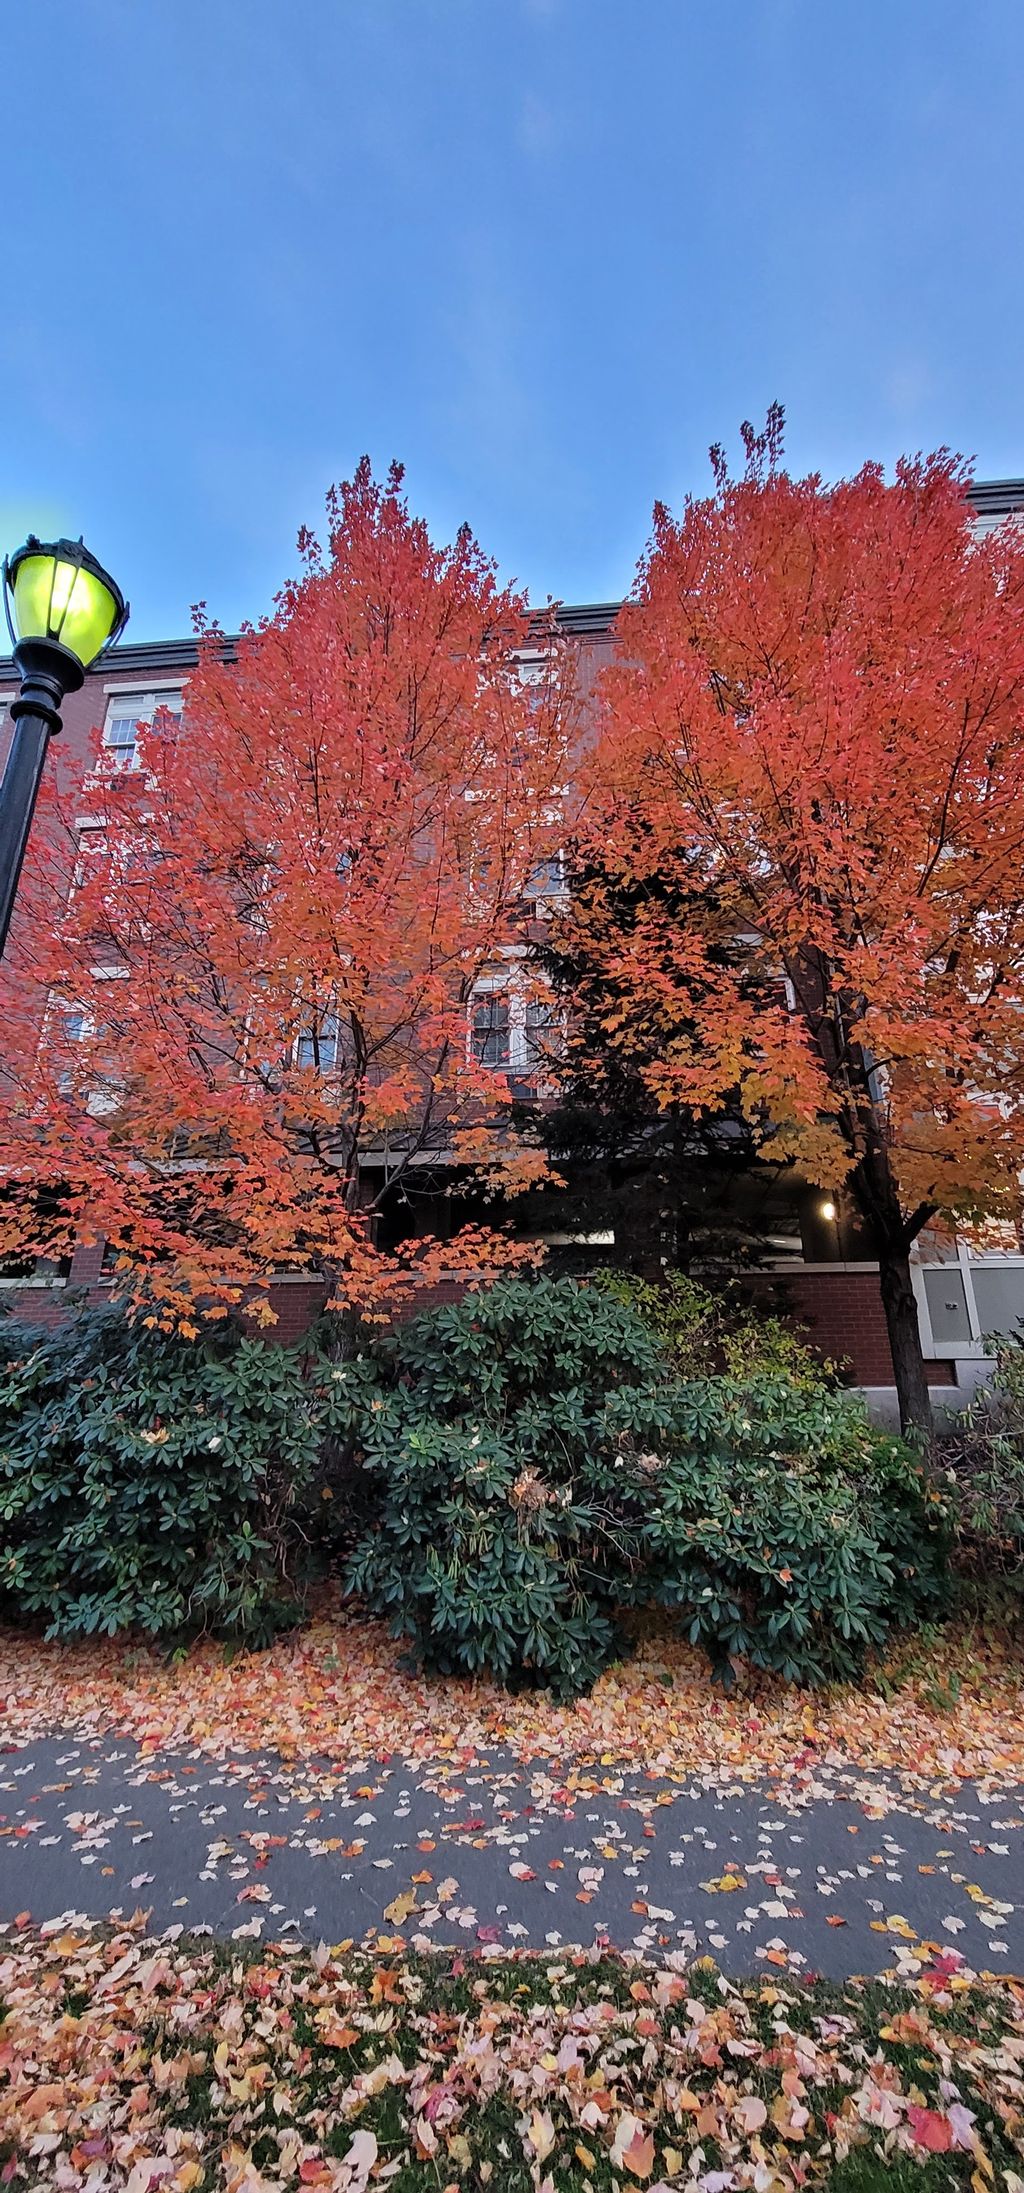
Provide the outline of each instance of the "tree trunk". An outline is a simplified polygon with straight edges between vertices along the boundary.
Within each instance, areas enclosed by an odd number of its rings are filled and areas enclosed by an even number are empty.
[[[921,1343],[916,1299],[914,1295],[907,1254],[882,1249],[879,1256],[880,1288],[893,1364],[902,1432],[928,1436],[932,1428],[932,1411]]]

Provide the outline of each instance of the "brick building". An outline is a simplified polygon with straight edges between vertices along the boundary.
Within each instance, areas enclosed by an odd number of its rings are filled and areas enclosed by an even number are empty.
[[[892,1395],[892,1372],[875,1264],[861,1252],[855,1216],[806,1184],[777,1181],[761,1195],[757,1217],[758,1267],[749,1277],[750,1290],[775,1303],[789,1303],[825,1354],[847,1360],[855,1381],[871,1391],[884,1412]],[[976,1254],[961,1244],[918,1244],[914,1267],[924,1347],[932,1385],[961,1400],[983,1374],[985,1334],[1012,1329],[1024,1316],[1024,1253]],[[99,731],[106,768],[132,768],[140,729],[160,707],[178,711],[197,652],[192,640],[122,643],[101,660],[64,704],[64,734],[52,745],[48,764],[63,792],[73,791],[91,767],[93,731]],[[0,1285],[19,1312],[47,1321],[59,1317],[66,1288],[82,1287],[97,1302],[107,1294],[102,1243],[79,1247],[66,1270],[31,1275],[9,1271]],[[529,1096],[529,1028],[508,996],[480,999],[471,1033],[479,1057],[508,1078],[514,1093]],[[613,650],[617,603],[562,608],[559,622],[577,640],[583,689],[591,687]],[[571,1237],[549,1212],[536,1231],[550,1243],[553,1257],[578,1266],[590,1256],[610,1263],[622,1249],[613,1225],[601,1229],[598,1238]],[[281,1339],[298,1337],[321,1303],[320,1283],[300,1274],[271,1290]],[[1024,480],[977,483],[971,492],[980,532],[1024,506]],[[18,687],[10,658],[0,660],[0,768],[5,760],[10,736],[9,706]],[[440,1291],[459,1290],[455,1250],[451,1278]],[[68,846],[68,873],[75,849]]]

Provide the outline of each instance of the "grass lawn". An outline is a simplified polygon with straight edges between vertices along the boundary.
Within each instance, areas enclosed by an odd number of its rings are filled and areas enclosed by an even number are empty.
[[[71,1920],[39,1932],[14,1925],[0,1935],[0,2186],[249,2193],[314,2185],[347,2193],[388,2186],[395,2193],[584,2193],[675,2184],[708,2193],[828,2185],[843,2193],[930,2193],[949,2186],[984,2193],[1024,2193],[1024,1982],[983,1987],[943,1958],[915,1981],[728,1983],[706,1962],[685,1972],[606,1957],[379,1957],[261,1946],[252,1953],[179,1934],[147,1939],[141,1923],[117,1932]]]

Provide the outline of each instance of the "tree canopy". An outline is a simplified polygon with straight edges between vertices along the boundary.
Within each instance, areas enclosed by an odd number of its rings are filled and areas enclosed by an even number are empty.
[[[336,1305],[372,1306],[403,1276],[431,1277],[445,1252],[426,1239],[391,1257],[374,1245],[373,1212],[398,1179],[432,1155],[512,1190],[535,1175],[542,1156],[517,1146],[501,1126],[505,1082],[482,1065],[468,1036],[469,999],[483,977],[511,966],[529,874],[555,849],[576,705],[571,649],[508,588],[465,528],[451,547],[437,547],[404,501],[399,468],[379,483],[366,463],[329,501],[329,544],[301,536],[302,570],[268,619],[242,634],[234,654],[201,618],[200,663],[188,682],[182,721],[158,713],[135,770],[95,767],[64,818],[78,840],[78,878],[63,918],[23,923],[6,1050],[0,1160],[9,1188],[0,1211],[0,1246],[8,1254],[60,1255],[82,1225],[106,1240],[119,1285],[168,1323],[221,1316],[244,1296],[268,1319],[267,1286],[277,1271],[323,1272]],[[461,1264],[507,1259],[511,1245],[480,1226],[460,1238]],[[530,684],[520,676],[524,649],[535,663]]]
[[[967,466],[947,453],[901,461],[890,484],[876,464],[833,486],[784,472],[778,408],[760,436],[745,427],[746,466],[736,479],[715,450],[716,492],[686,504],[678,520],[658,506],[651,541],[619,623],[620,653],[604,679],[601,731],[588,761],[576,858],[607,876],[580,909],[581,948],[610,981],[595,1040],[639,1055],[644,1083],[660,1104],[710,1115],[737,1103],[764,1148],[791,1160],[828,1191],[845,1182],[868,1225],[878,1263],[905,1422],[927,1418],[927,1396],[907,1259],[911,1242],[931,1220],[1017,1216],[1024,1145],[1024,535],[1014,524],[977,539],[966,494]],[[614,913],[624,890],[635,910],[627,926]]]

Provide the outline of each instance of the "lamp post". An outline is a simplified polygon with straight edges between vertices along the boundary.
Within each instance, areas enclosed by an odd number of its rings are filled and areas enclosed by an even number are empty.
[[[15,731],[0,789],[0,956],[4,948],[49,740],[62,729],[61,707],[66,694],[82,687],[86,670],[123,631],[130,611],[117,585],[80,541],[61,540],[45,544],[30,535],[24,546],[3,563],[4,600],[14,659],[21,678],[20,695],[11,708]]]

